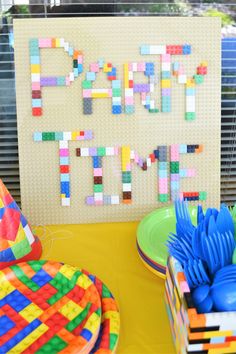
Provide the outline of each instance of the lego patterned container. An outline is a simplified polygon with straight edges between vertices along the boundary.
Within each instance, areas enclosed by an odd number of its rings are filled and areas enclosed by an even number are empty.
[[[165,300],[176,350],[178,354],[213,354],[236,353],[236,312],[223,312],[199,314],[194,306],[189,288],[182,268],[179,262],[172,257],[168,258],[165,286]]]

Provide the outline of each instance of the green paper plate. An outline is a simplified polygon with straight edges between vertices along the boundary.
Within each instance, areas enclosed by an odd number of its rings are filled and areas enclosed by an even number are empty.
[[[139,247],[144,254],[152,260],[160,265],[165,267],[167,262],[168,254],[167,248],[165,244],[167,240],[169,232],[175,232],[175,227],[176,221],[174,207],[170,205],[170,207],[161,208],[154,211],[146,216],[140,223],[138,227],[137,234],[137,240]],[[197,207],[189,207],[190,214],[192,219],[193,223],[196,224],[197,216]]]

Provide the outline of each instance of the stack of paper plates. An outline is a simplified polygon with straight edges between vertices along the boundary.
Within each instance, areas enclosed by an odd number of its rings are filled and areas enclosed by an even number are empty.
[[[104,353],[108,354],[114,353],[118,342],[120,320],[118,308],[115,301],[107,287],[96,277],[81,269],[57,262],[45,261],[32,261],[18,264],[2,270],[0,276],[0,353],[10,352],[27,354],[34,353],[62,353],[66,354],[79,353]]]
[[[166,267],[168,255],[166,244],[167,239],[170,232],[175,233],[176,220],[174,207],[170,206],[171,207],[160,208],[149,214],[141,221],[138,227],[137,236],[137,247],[139,255],[142,261],[146,267],[154,273],[162,278],[165,278]],[[196,218],[197,212],[197,207],[190,207],[190,212],[194,222]]]

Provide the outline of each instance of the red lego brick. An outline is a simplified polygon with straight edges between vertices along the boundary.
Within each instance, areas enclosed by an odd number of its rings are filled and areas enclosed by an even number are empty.
[[[32,108],[32,115],[35,116],[41,116],[42,114],[42,108],[40,107],[36,107],[38,108]]]
[[[70,166],[68,165],[61,165],[60,168],[60,173],[69,173],[70,169]]]

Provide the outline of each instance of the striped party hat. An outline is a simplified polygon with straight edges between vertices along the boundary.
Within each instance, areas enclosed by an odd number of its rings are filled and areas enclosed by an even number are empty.
[[[2,269],[13,264],[25,261],[39,259],[42,251],[41,244],[37,237],[34,236],[30,227],[26,219],[22,214],[20,209],[0,178],[0,269]]]

